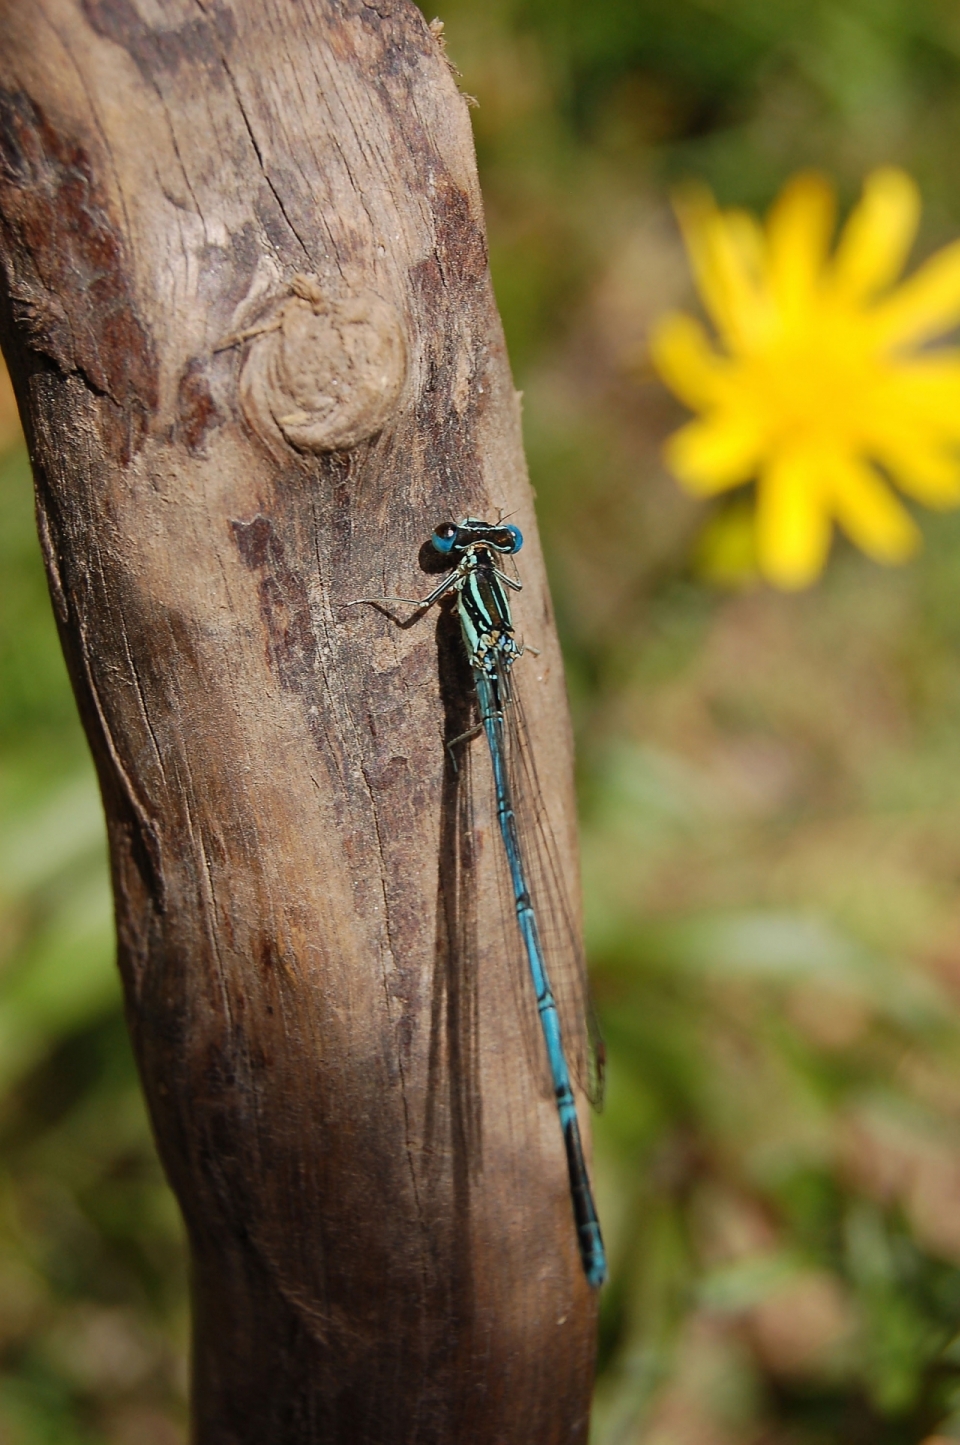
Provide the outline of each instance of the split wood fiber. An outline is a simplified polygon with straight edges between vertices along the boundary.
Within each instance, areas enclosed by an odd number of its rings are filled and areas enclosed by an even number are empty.
[[[437,39],[410,0],[3,0],[0,4],[0,222],[3,339],[33,459],[39,525],[54,607],[104,795],[128,1018],[162,1157],[187,1222],[194,1278],[193,1414],[198,1445],[437,1442],[537,1445],[586,1439],[596,1304],[581,1276],[555,1106],[539,1072],[496,890],[499,838],[486,801],[468,818],[464,782],[443,747],[463,726],[463,664],[448,608],[405,628],[351,599],[378,594],[423,595],[436,581],[420,563],[422,542],[443,519],[509,513],[525,533],[518,625],[540,652],[519,662],[544,789],[571,880],[575,877],[570,743],[562,674],[522,456],[518,408],[492,293],[468,113]]]

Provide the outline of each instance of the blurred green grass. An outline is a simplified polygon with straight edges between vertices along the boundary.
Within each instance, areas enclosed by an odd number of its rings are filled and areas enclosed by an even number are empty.
[[[526,439],[565,650],[578,743],[588,944],[610,1059],[609,1106],[596,1123],[596,1175],[614,1272],[603,1302],[595,1445],[907,1445],[960,1433],[960,516],[922,517],[926,550],[909,568],[886,573],[839,545],[822,586],[798,597],[710,589],[692,564],[708,509],[681,495],[661,470],[658,446],[681,412],[649,375],[644,338],[655,314],[692,298],[667,199],[670,184],[691,173],[709,181],[723,202],[764,207],[791,171],[811,163],[834,174],[848,203],[869,167],[896,161],[918,177],[926,201],[919,256],[960,232],[960,13],[942,0],[592,0],[451,0],[438,8],[473,111],[497,292],[524,409]],[[187,1297],[180,1227],[156,1162],[120,1018],[98,804],[45,596],[23,455],[10,451],[0,475],[0,1441],[170,1444],[182,1438]]]

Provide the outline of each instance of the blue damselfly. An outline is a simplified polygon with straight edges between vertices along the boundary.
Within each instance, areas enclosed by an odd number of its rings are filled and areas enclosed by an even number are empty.
[[[518,553],[523,537],[516,526],[467,518],[457,524],[447,522],[434,530],[431,540],[434,551],[454,568],[423,600],[398,598],[360,599],[371,602],[408,602],[422,611],[454,592],[463,642],[472,674],[479,720],[474,732],[483,731],[490,750],[498,822],[509,870],[516,921],[533,987],[564,1144],[578,1245],[587,1281],[597,1288],[606,1278],[605,1254],[582,1147],[570,1069],[561,1028],[560,1014],[548,970],[539,917],[545,904],[533,882],[558,873],[550,859],[532,871],[530,850],[538,846],[536,838],[522,837],[518,826],[517,767],[515,756],[521,733],[511,668],[524,651],[515,638],[509,591],[520,591],[522,584],[497,567],[497,558]],[[586,1004],[585,979],[577,980],[581,997]],[[536,782],[529,760],[525,772]],[[452,748],[472,732],[448,744]]]

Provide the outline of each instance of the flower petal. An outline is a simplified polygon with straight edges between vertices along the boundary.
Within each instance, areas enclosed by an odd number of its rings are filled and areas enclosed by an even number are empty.
[[[710,315],[725,341],[734,351],[750,345],[764,323],[768,309],[759,288],[752,259],[744,252],[742,226],[736,219],[731,229],[706,187],[687,185],[674,195],[674,206],[699,292]]]
[[[729,245],[737,256],[744,271],[756,287],[762,287],[766,283],[767,253],[766,238],[762,227],[755,216],[745,209],[737,208],[728,208],[721,213]]]
[[[837,455],[828,465],[831,504],[834,515],[853,542],[877,561],[892,564],[904,562],[919,549],[921,540],[919,531],[912,518],[874,468],[856,458]]]
[[[804,172],[793,178],[785,187],[769,212],[767,220],[768,264],[771,291],[784,318],[788,320],[803,314],[819,285],[835,220],[836,200],[833,188],[825,178],[815,172]]]
[[[944,335],[960,321],[960,240],[938,251],[906,281],[876,307],[872,313],[874,329],[878,344],[882,347],[901,347],[918,344]]]
[[[685,488],[699,496],[710,496],[749,480],[755,473],[760,458],[763,440],[757,421],[743,412],[723,411],[690,422],[668,438],[664,448],[664,455],[667,465]]]
[[[712,348],[703,327],[694,318],[682,313],[668,313],[657,321],[650,338],[650,356],[663,381],[693,410],[702,410],[717,404],[721,398],[730,364]]]
[[[828,553],[832,529],[823,491],[823,480],[814,454],[806,450],[794,449],[778,453],[763,473],[758,488],[757,521],[757,548],[760,571],[769,582],[786,590],[798,590],[811,584],[822,571]]]
[[[960,354],[955,347],[887,365],[869,397],[869,433],[884,436],[893,428],[909,436],[917,437],[922,433],[943,439],[960,441]]]
[[[831,288],[840,298],[850,303],[865,301],[894,282],[902,270],[916,234],[920,211],[919,191],[913,179],[900,168],[884,167],[873,172],[865,180],[862,198],[851,213],[841,234],[831,271]]]
[[[901,436],[891,438],[877,446],[876,459],[892,474],[901,489],[928,507],[946,509],[960,504],[960,454],[951,454],[943,448],[929,442]]]

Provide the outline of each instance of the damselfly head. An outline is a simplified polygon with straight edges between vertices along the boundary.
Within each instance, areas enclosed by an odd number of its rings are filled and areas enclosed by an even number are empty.
[[[523,544],[522,532],[514,525],[502,523],[492,524],[476,518],[467,518],[456,524],[447,521],[436,528],[431,539],[435,549],[443,555],[462,553],[471,547],[484,546],[502,554],[513,554],[519,551]]]

